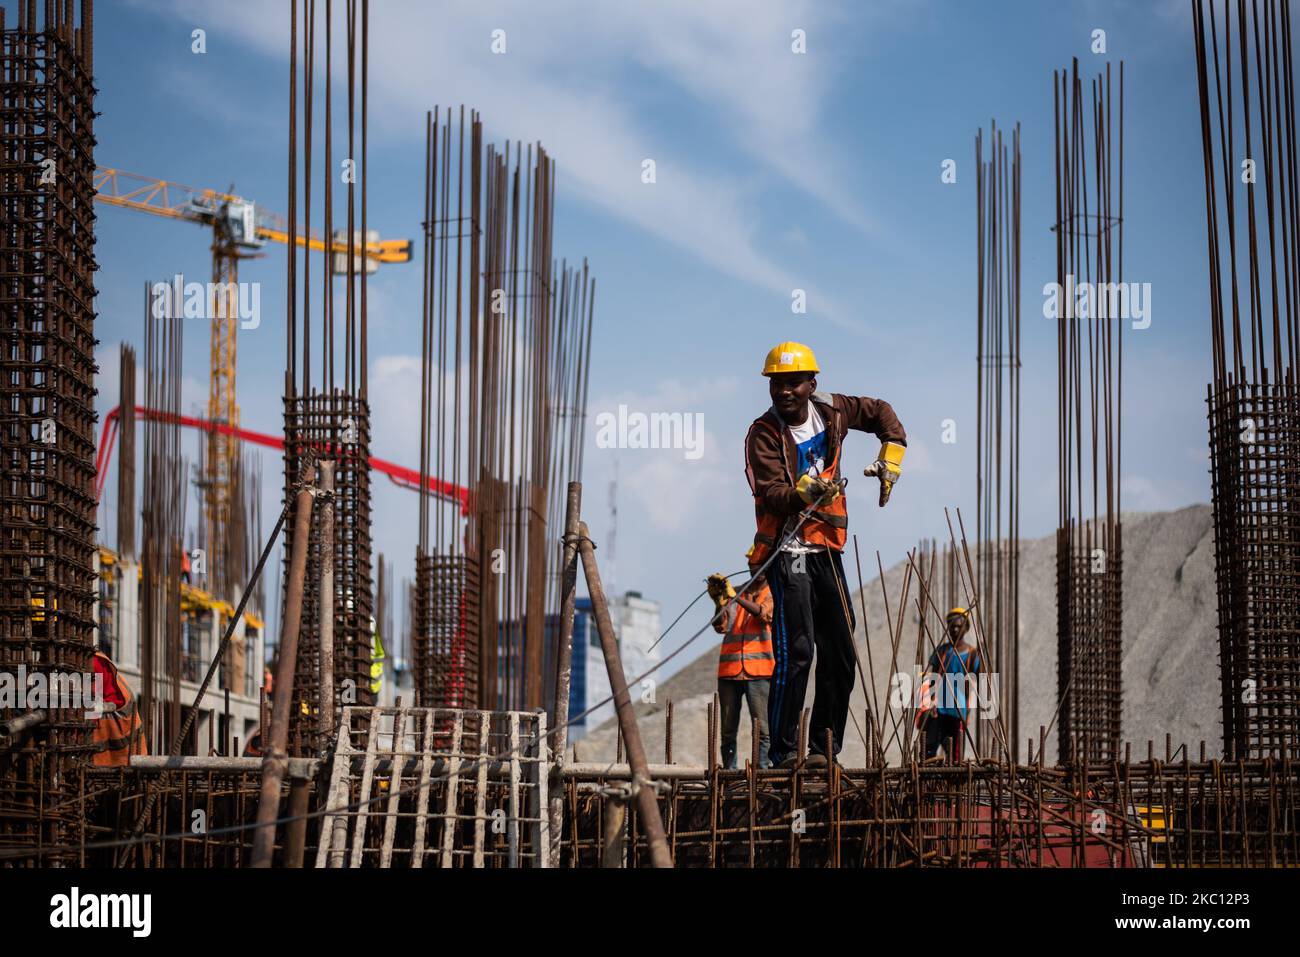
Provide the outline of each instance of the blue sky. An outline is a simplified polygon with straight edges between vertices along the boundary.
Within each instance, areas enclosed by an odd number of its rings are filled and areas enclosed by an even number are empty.
[[[1125,279],[1152,284],[1152,326],[1125,336],[1124,509],[1166,509],[1209,499],[1204,396],[1210,366],[1203,191],[1190,3],[895,2],[419,3],[374,0],[371,16],[370,221],[388,238],[418,236],[425,110],[441,103],[479,108],[490,140],[541,140],[559,164],[556,252],[572,260],[588,257],[598,285],[583,511],[598,541],[608,539],[608,486],[616,457],[620,476],[616,584],[661,601],[669,621],[714,571],[738,569],[754,527],[741,456],[745,428],[769,404],[759,370],[768,347],[786,338],[807,342],[820,356],[822,389],[888,398],[910,432],[903,480],[885,511],[860,471],[876,454],[876,439],[854,435],[846,448],[851,524],[871,568],[877,548],[888,566],[921,537],[946,537],[944,505],[973,512],[975,357],[975,133],[982,124],[1023,125],[1023,343],[1022,534],[1047,535],[1056,525],[1055,330],[1042,315],[1042,285],[1054,279],[1051,73],[1077,56],[1085,76],[1126,61]],[[97,6],[98,164],[234,192],[286,211],[287,8],[266,3],[120,0]],[[101,206],[98,235],[100,410],[117,404],[117,343],[140,343],[142,283],[177,273],[204,280],[210,270],[209,235],[199,227]],[[369,283],[374,454],[416,466],[420,264],[386,268]],[[281,429],[285,251],[270,246],[262,259],[243,264],[240,279],[262,282],[262,326],[240,333],[238,390],[243,424],[266,432]],[[705,454],[689,460],[681,450],[596,449],[594,416],[623,404],[645,411],[704,413]],[[380,479],[376,483],[374,545],[411,575],[416,500]],[[185,408],[200,410],[206,399],[208,329],[185,327]],[[266,513],[279,506],[279,465],[267,459]],[[791,314],[791,289],[807,290],[808,314]],[[1090,53],[1092,30],[1106,30],[1107,54]],[[642,159],[656,159],[657,183],[640,182]],[[790,52],[792,29],[806,31],[807,54]],[[206,30],[207,53],[191,53],[191,30]],[[940,443],[941,423],[956,419],[958,442]],[[490,52],[492,30],[506,30],[507,53]],[[957,183],[940,182],[941,163],[957,160]],[[111,492],[100,526],[113,528]]]

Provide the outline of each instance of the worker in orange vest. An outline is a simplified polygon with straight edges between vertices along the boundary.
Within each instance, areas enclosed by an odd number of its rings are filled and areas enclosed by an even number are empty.
[[[815,693],[809,726],[807,767],[825,767],[842,748],[855,672],[854,617],[842,561],[849,526],[841,463],[842,448],[850,431],[872,432],[882,442],[876,459],[863,473],[880,480],[879,506],[885,506],[900,476],[907,435],[891,405],[882,399],[820,392],[816,380],[821,368],[808,345],[785,341],[770,349],[761,372],[769,381],[770,408],[752,423],[745,441],[746,474],[754,500],[756,526],[752,563],[770,562],[774,612],[774,645],[776,664],[771,691],[772,760],[780,766],[793,768],[799,761],[797,739],[808,681],[816,658]],[[831,731],[831,754],[826,754],[826,732]]]
[[[103,681],[103,704],[105,713],[95,721],[92,739],[95,746],[93,764],[100,767],[127,766],[131,755],[145,755],[149,753],[136,699],[108,655],[102,650],[96,650],[93,663],[94,671]]]
[[[763,576],[758,576],[738,595],[724,574],[718,573],[708,579],[709,592],[721,614],[715,614],[714,629],[724,636],[720,651],[718,669],[718,687],[721,733],[721,754],[724,768],[736,769],[736,745],[742,699],[746,700],[751,720],[751,733],[759,739],[760,767],[772,767],[768,754],[770,744],[767,717],[770,682],[775,666],[771,637],[773,602],[771,592]]]

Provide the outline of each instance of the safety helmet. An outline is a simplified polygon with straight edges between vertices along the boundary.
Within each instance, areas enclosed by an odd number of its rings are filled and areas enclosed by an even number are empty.
[[[954,616],[960,616],[964,618],[969,619],[968,609],[958,606],[950,609],[946,617],[950,618]]]
[[[820,371],[813,353],[809,347],[800,343],[787,341],[778,344],[771,349],[767,355],[762,373],[765,376],[781,373],[802,372],[816,373]]]

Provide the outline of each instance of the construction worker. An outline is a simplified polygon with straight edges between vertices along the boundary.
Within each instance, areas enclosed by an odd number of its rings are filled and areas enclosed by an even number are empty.
[[[374,617],[371,615],[372,643],[372,654],[370,670],[370,690],[376,701],[382,689],[385,651]]]
[[[817,392],[816,374],[820,371],[812,350],[800,343],[782,342],[769,351],[762,372],[768,379],[772,406],[751,425],[745,441],[746,474],[754,499],[757,529],[750,561],[759,566],[779,547],[768,573],[774,600],[773,641],[776,664],[770,696],[771,761],[786,767],[796,764],[797,733],[815,648],[818,665],[809,739],[809,766],[825,766],[825,732],[831,730],[836,755],[841,748],[856,664],[852,636],[855,623],[841,559],[847,536],[847,513],[840,468],[841,447],[849,429],[874,433],[882,442],[876,461],[864,473],[880,478],[880,506],[884,506],[899,476],[907,435],[888,401]],[[803,523],[786,542],[787,533],[807,510]]]
[[[921,710],[918,716],[918,724],[925,732],[925,758],[935,757],[941,745],[951,763],[962,761],[968,711],[966,689],[968,681],[973,681],[982,669],[982,659],[977,648],[965,638],[970,628],[969,611],[962,607],[953,607],[947,615],[945,622],[947,637],[929,658],[927,675],[923,676]]]
[[[775,665],[771,641],[772,595],[764,576],[754,579],[739,596],[724,574],[718,573],[708,577],[708,591],[722,615],[715,615],[713,629],[724,636],[719,655],[718,682],[721,734],[721,754],[724,768],[737,768],[736,745],[742,699],[746,701],[751,721],[751,733],[759,742],[759,767],[770,767],[769,751],[768,708],[770,681]]]
[[[101,676],[103,684],[103,704],[105,713],[95,721],[92,738],[96,749],[92,759],[94,765],[100,767],[127,766],[131,755],[145,755],[149,753],[143,727],[136,700],[129,687],[105,652],[102,648],[95,651],[93,663],[94,673]]]

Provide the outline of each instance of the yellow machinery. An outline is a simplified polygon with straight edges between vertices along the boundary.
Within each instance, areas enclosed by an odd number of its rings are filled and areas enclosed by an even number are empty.
[[[102,203],[209,226],[213,231],[212,247],[211,360],[210,389],[207,418],[214,423],[239,427],[239,412],[236,397],[236,351],[237,302],[238,260],[252,257],[268,242],[288,244],[291,238],[284,218],[257,207],[251,200],[209,189],[202,189],[104,167],[95,168],[96,199]],[[228,527],[232,476],[238,462],[238,438],[212,429],[208,438],[205,484],[206,522],[210,556],[220,555],[224,544],[224,530]],[[359,237],[353,243],[361,267],[372,273],[383,263],[403,263],[411,260],[411,240],[380,240],[372,230],[362,251]],[[306,249],[332,253],[330,267],[337,272],[346,272],[348,236],[336,234],[331,244],[317,234],[306,235],[299,229],[295,244]],[[218,583],[218,588],[227,588],[230,583]]]

